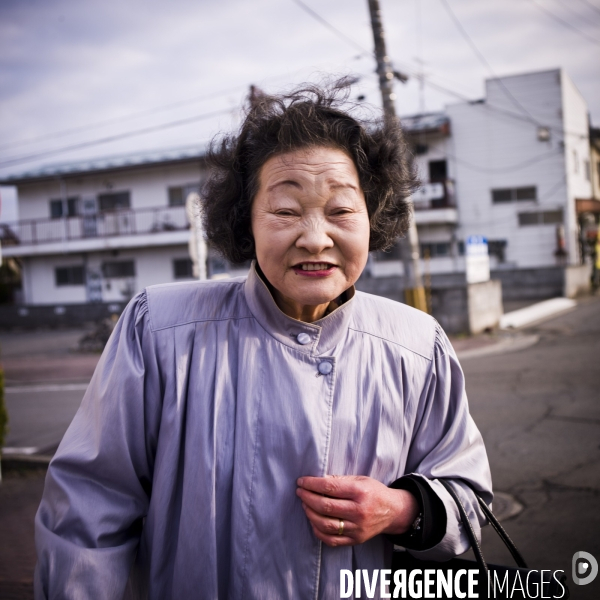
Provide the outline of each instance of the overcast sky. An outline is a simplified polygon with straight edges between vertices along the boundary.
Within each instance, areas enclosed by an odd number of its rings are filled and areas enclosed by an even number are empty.
[[[364,94],[368,104],[381,105],[372,55],[372,39],[367,0],[303,0],[353,42],[336,35],[291,0],[0,0],[0,176],[26,171],[40,165],[204,143],[213,135],[237,125],[240,107],[251,82],[271,92],[330,74],[355,74],[362,78],[352,90],[353,97]],[[402,115],[435,110],[465,98],[483,97],[484,79],[493,75],[476,56],[443,5],[447,4],[497,76],[563,67],[588,102],[593,123],[600,126],[600,0],[380,0],[390,56],[398,68],[413,75],[407,85],[397,84],[397,110]],[[151,128],[162,129],[106,143],[94,143],[105,138]],[[416,75],[423,67],[427,83],[421,96]],[[64,147],[89,143],[94,145],[63,152]]]

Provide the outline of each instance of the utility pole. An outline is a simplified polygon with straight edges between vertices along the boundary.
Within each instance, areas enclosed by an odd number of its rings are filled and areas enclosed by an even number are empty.
[[[394,72],[386,50],[379,0],[368,0],[374,39],[377,70],[383,103],[384,116],[386,120],[393,121],[397,119],[394,103],[395,97],[393,89]],[[406,304],[427,312],[427,305],[420,271],[418,234],[414,219],[412,221],[405,237],[400,239],[400,243],[404,270],[404,295]]]

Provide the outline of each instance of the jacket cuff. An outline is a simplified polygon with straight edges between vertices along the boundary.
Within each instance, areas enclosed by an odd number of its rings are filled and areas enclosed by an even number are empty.
[[[414,475],[407,475],[393,482],[387,487],[405,490],[411,493],[417,501],[422,518],[420,529],[399,535],[385,535],[392,543],[413,550],[427,550],[437,545],[442,539],[446,533],[447,519],[445,506],[443,502],[425,479]]]

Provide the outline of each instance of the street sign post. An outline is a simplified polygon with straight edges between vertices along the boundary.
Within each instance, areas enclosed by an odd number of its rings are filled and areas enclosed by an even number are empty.
[[[490,280],[490,268],[487,239],[482,236],[469,236],[466,241],[465,251],[466,259],[466,275],[467,283],[478,283]]]

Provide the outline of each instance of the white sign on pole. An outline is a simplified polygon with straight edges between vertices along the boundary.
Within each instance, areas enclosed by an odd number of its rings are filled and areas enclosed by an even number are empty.
[[[476,283],[488,281],[490,278],[490,268],[487,239],[482,236],[469,236],[466,241],[465,251],[466,257],[466,275],[467,283]]]
[[[193,266],[193,275],[201,280],[207,279],[207,247],[202,226],[200,195],[194,191],[188,194],[186,201],[186,209],[188,220],[191,226],[191,231],[189,245],[189,251]]]

